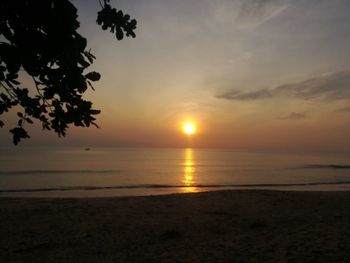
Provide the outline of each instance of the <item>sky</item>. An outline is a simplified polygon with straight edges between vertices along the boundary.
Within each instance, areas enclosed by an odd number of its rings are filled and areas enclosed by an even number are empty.
[[[31,138],[22,144],[31,146],[45,145],[148,147],[190,147],[227,148],[241,150],[314,150],[321,151],[348,150],[350,146],[349,136],[350,132],[350,1],[346,0],[129,0],[110,1],[112,5],[123,10],[138,21],[135,39],[129,38],[119,41],[111,34],[100,29],[95,22],[99,4],[94,0],[85,1],[73,0],[79,11],[80,32],[88,41],[88,46],[97,58],[92,68],[102,74],[102,78],[87,95],[102,112],[98,117],[99,128],[71,128],[66,138],[60,139],[53,133],[41,131],[38,125],[30,129]],[[181,133],[180,126],[186,120],[192,120],[198,125],[198,133],[190,139]],[[6,143],[10,144],[10,136],[3,128],[0,132]]]

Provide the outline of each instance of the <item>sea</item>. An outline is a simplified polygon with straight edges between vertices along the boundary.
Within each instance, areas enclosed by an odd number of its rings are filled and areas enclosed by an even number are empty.
[[[0,196],[31,197],[98,197],[155,195],[179,193],[189,193],[230,189],[254,189],[314,191],[335,190],[350,190],[350,153],[283,152],[273,151],[241,151],[214,149],[179,148],[175,149],[151,148],[94,148],[72,147],[47,148],[13,147],[0,147]]]

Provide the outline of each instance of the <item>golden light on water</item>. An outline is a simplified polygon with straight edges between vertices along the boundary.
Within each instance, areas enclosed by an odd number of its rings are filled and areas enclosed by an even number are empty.
[[[195,170],[194,165],[193,150],[191,149],[185,149],[184,169],[183,180],[184,188],[184,192],[190,193],[193,192],[197,192],[196,186],[195,188],[194,186],[195,183],[194,178],[194,174]]]
[[[186,123],[185,123],[182,128],[183,132],[188,135],[192,135],[195,134],[196,130],[196,125],[194,123],[190,122]]]

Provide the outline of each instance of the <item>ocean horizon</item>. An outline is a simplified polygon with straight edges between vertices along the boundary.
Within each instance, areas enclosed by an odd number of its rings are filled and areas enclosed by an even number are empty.
[[[25,148],[0,148],[0,196],[67,197],[92,197],[136,195],[155,195],[173,193],[187,193],[228,189],[336,190],[350,190],[350,166],[349,153],[330,153],[259,151],[241,151],[213,149],[179,148],[172,149],[164,148],[101,148],[63,147],[59,148],[47,147]]]

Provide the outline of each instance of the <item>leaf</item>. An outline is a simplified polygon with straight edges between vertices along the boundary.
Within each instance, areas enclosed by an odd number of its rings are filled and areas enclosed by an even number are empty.
[[[21,127],[17,127],[10,130],[10,131],[13,135],[13,142],[16,146],[21,139],[23,139],[30,138],[30,137],[27,132],[26,130],[25,130]]]
[[[5,83],[11,88],[14,88],[10,81],[7,79],[5,79]]]
[[[96,81],[100,80],[101,75],[97,72],[93,71],[94,72],[90,72],[84,76],[86,77],[86,78],[92,81]]]
[[[21,83],[17,81],[18,80],[12,79],[10,80],[9,81],[16,85],[19,85]]]
[[[116,37],[118,40],[122,40],[124,36],[124,35],[123,31],[119,28],[116,28]]]
[[[2,93],[1,92],[0,96],[3,101],[7,101],[8,100],[8,96],[6,94]]]
[[[82,126],[88,126],[95,125],[94,118],[100,111],[92,109],[92,102],[84,100],[84,94],[89,86],[93,89],[92,82],[100,80],[101,76],[98,72],[84,70],[94,62],[95,57],[87,48],[87,40],[77,31],[79,26],[77,10],[70,0],[26,1],[0,0],[0,34],[2,38],[0,42],[0,81],[5,87],[7,91],[0,90],[0,116],[16,106],[17,120],[18,126],[10,131],[13,135],[13,143],[18,144],[23,138],[30,138],[26,131],[22,127],[26,122],[30,124],[38,120],[44,129],[52,130],[60,136],[64,136],[69,125],[74,124]],[[97,16],[97,22],[102,28],[112,32],[118,40],[131,36],[135,36],[136,20],[109,5],[110,0],[101,0],[102,9]],[[24,73],[34,80],[32,91],[22,87],[20,83]],[[4,121],[0,121],[0,126],[4,125]]]
[[[95,115],[100,114],[101,111],[99,110],[90,110],[90,114]]]
[[[33,121],[29,118],[24,119],[27,120],[25,121],[31,124],[33,124]]]
[[[95,90],[93,86],[90,81],[87,81],[87,82],[91,89],[95,91]]]

